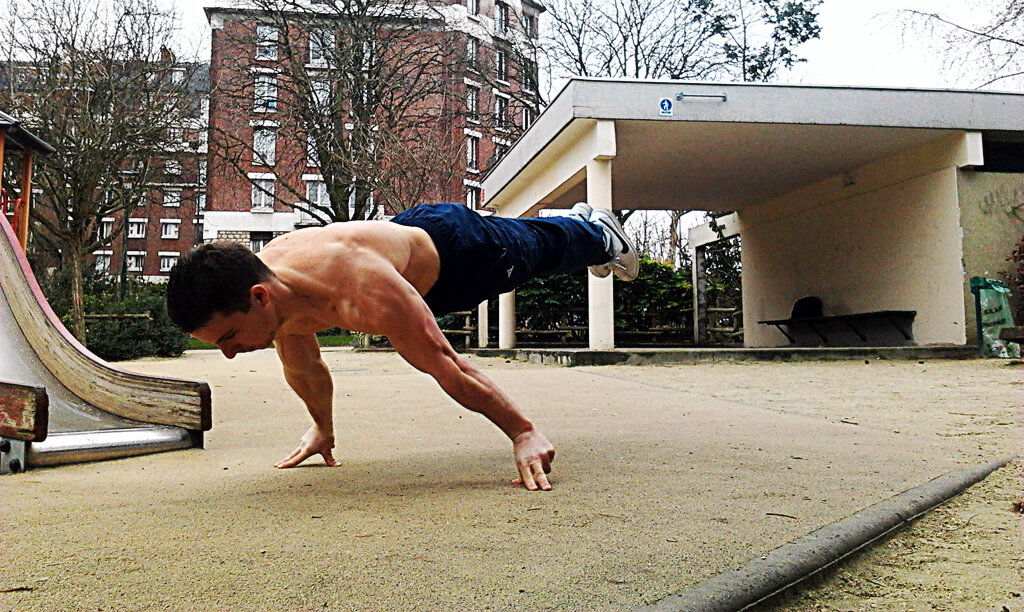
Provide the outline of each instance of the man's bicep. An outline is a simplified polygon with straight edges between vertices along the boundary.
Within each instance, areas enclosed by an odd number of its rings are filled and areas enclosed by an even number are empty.
[[[321,361],[320,347],[314,333],[307,335],[292,335],[276,338],[274,342],[279,357],[286,372],[306,372],[316,367]]]

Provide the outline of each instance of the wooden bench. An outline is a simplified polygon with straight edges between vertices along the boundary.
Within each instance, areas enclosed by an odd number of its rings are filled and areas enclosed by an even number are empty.
[[[805,326],[813,331],[825,343],[829,342],[822,330],[828,323],[843,323],[848,327],[863,341],[867,340],[866,334],[857,325],[876,320],[887,320],[907,341],[912,339],[911,325],[916,315],[916,311],[908,310],[884,310],[879,311],[826,316],[800,317],[791,317],[787,319],[767,320],[758,321],[759,324],[775,326],[792,343],[797,343],[785,328]]]
[[[1000,330],[999,339],[1024,345],[1024,327],[1005,327]]]

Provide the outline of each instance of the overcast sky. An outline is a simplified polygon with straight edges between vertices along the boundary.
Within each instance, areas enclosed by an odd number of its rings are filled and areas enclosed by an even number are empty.
[[[780,78],[779,82],[809,84],[955,88],[971,86],[961,78],[943,70],[941,58],[929,54],[926,39],[916,37],[914,32],[906,34],[894,23],[893,12],[905,8],[937,12],[968,23],[972,17],[972,8],[985,0],[825,0],[820,9],[821,38],[803,45],[798,51],[808,61]],[[175,0],[180,8],[186,29],[192,39],[201,41],[203,49],[208,56],[209,30],[202,7],[216,3],[209,0]]]

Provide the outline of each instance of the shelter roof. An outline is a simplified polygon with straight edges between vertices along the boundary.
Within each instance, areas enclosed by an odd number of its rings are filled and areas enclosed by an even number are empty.
[[[880,88],[573,78],[506,155],[482,180],[486,205],[500,208],[531,191],[532,207],[564,208],[586,198],[585,170],[587,154],[566,162],[581,141],[593,138],[596,123],[613,124],[610,139],[599,145],[595,155],[613,159],[612,189],[617,208],[735,210],[894,155],[955,132],[980,132],[986,141],[1024,143],[1024,94],[974,91]],[[554,164],[569,164],[553,182],[550,171]],[[514,214],[525,213],[517,204]]]

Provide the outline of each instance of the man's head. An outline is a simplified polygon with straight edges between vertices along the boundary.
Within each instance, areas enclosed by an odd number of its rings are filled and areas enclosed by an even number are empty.
[[[218,345],[229,358],[238,353],[268,346],[276,330],[276,317],[272,309],[266,283],[274,277],[273,272],[246,247],[233,243],[211,243],[197,247],[181,258],[171,272],[167,288],[167,302],[170,319],[185,332]]]

